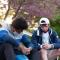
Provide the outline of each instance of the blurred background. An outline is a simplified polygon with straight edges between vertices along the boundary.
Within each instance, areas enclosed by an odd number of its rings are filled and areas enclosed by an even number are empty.
[[[3,25],[3,21],[4,22],[8,24],[11,24],[12,20],[16,18],[17,17],[24,17],[27,21],[29,25],[29,27],[26,32],[25,30],[24,33],[28,34],[30,37],[32,35],[32,31],[37,29],[38,25],[38,22],[41,17],[45,17],[49,18],[51,23],[51,27],[56,30],[59,36],[60,36],[60,0],[0,0],[0,27],[2,23]]]

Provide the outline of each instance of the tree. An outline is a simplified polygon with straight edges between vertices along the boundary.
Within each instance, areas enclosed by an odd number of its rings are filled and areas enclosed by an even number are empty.
[[[49,0],[8,0],[10,3],[8,5],[9,8],[8,9],[5,17],[5,19],[8,14],[8,11],[12,8],[15,12],[15,14],[13,18],[18,17],[16,16],[21,16],[21,12],[23,11],[23,15],[22,13],[23,16],[25,11],[26,12],[28,13],[26,17],[32,18],[30,17],[35,16],[40,17],[44,16],[45,17],[52,18],[53,17],[57,9],[60,8],[60,0],[51,0],[53,1]],[[30,18],[30,20],[31,20],[31,19]]]
[[[8,9],[5,15],[4,20],[6,19],[10,10],[10,3],[12,2],[8,1]]]

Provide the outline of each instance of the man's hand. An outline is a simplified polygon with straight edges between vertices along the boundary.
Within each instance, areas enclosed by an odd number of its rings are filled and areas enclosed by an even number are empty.
[[[22,43],[20,43],[19,48],[20,51],[23,51],[21,52],[27,55],[30,54],[31,48],[29,48],[25,47]]]
[[[25,55],[26,53],[26,55],[30,54],[30,49],[25,47],[21,50]]]
[[[52,44],[44,44],[43,43],[42,48],[46,49],[50,49],[52,46]]]
[[[30,54],[31,49],[30,48],[26,48],[26,53],[27,55]]]

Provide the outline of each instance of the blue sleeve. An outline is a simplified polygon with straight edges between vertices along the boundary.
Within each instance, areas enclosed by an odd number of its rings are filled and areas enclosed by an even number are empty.
[[[32,40],[31,40],[33,44],[34,48],[39,49],[40,49],[40,45],[39,45],[37,40],[38,40],[37,36],[37,32],[35,30],[32,36]]]
[[[57,33],[58,32],[53,31],[53,35],[52,35],[55,43],[58,43],[59,41],[59,37]]]
[[[59,49],[60,47],[60,43],[54,43],[54,49]]]
[[[15,39],[10,36],[9,35],[6,31],[1,31],[0,34],[1,34],[0,37],[0,43],[8,43],[12,44],[12,45],[17,47],[18,45],[19,47],[19,42],[15,40]]]
[[[60,48],[60,40],[57,33],[54,31],[53,33],[53,37],[54,43],[53,44],[55,49]]]
[[[21,40],[22,44],[23,43],[28,47],[32,47],[33,49],[33,45],[28,35],[24,34]]]
[[[18,47],[19,46],[19,42],[14,39],[8,35],[6,35],[5,34],[4,39],[6,39],[6,42],[12,44],[14,46]]]

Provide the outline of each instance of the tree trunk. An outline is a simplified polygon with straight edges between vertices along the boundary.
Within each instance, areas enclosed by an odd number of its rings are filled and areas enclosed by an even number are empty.
[[[20,9],[20,8],[25,1],[26,0],[21,0],[20,2],[19,0],[19,5],[15,13],[15,14],[12,19],[14,19],[17,15]]]

